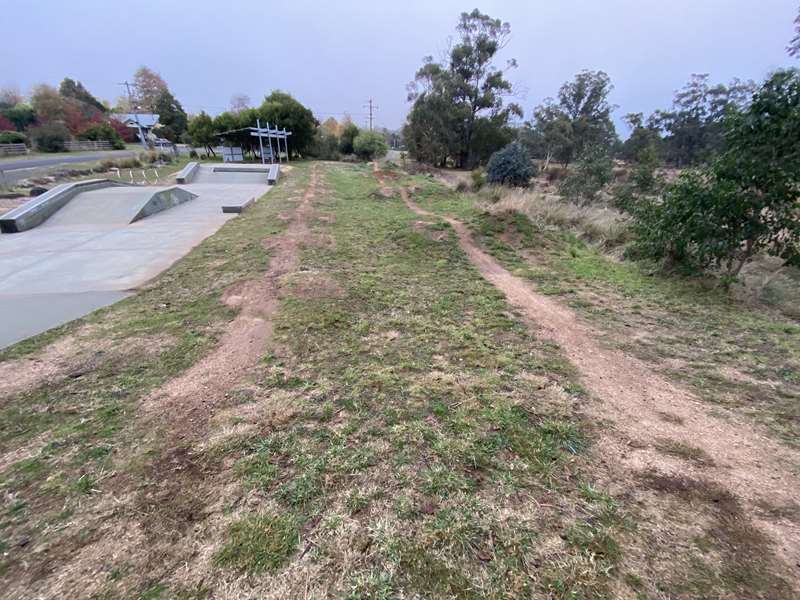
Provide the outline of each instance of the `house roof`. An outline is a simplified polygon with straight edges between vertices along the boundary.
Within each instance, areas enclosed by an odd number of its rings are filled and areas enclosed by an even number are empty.
[[[159,114],[119,114],[119,113],[110,115],[115,119],[130,125],[135,126],[138,118],[138,122],[142,127],[151,128],[159,124]]]

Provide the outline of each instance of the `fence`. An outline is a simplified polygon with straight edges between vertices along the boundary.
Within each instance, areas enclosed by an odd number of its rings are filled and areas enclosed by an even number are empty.
[[[27,154],[27,146],[23,143],[9,143],[5,144],[0,144],[0,156]]]
[[[68,141],[64,143],[65,150],[70,151],[100,150],[112,150],[113,148],[111,142],[107,141]]]

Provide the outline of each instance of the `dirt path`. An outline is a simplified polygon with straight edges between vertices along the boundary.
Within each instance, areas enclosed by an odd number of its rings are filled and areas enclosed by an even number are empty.
[[[602,346],[596,342],[596,332],[578,320],[572,311],[546,296],[535,293],[523,279],[513,276],[492,257],[477,247],[465,225],[452,218],[444,217],[456,232],[461,247],[484,277],[507,296],[508,301],[541,327],[539,335],[558,344],[579,373],[592,398],[586,407],[589,417],[603,425],[595,445],[598,456],[620,477],[656,472],[677,477],[712,481],[730,491],[742,504],[745,514],[774,542],[776,554],[784,560],[786,575],[796,582],[800,576],[800,534],[795,497],[800,487],[796,466],[800,461],[797,453],[776,444],[744,424],[711,416],[707,405],[653,373],[652,369],[634,357]],[[701,464],[665,455],[655,446],[671,442],[698,449],[709,458]],[[410,209],[420,216],[436,217],[410,200],[407,190],[400,188],[401,197]],[[383,189],[386,182],[376,169],[376,175]]]
[[[312,201],[316,192],[319,177],[316,164],[311,171],[310,183],[297,207],[285,215],[289,223],[284,233],[268,241],[266,247],[272,252],[269,269],[261,279],[243,282],[227,290],[223,299],[226,304],[241,310],[228,327],[215,350],[181,375],[158,390],[145,401],[145,410],[158,418],[175,425],[181,438],[195,438],[199,431],[203,431],[209,419],[232,386],[242,378],[263,356],[272,333],[272,317],[277,307],[281,277],[297,270],[301,245],[309,238],[308,219],[312,212]]]

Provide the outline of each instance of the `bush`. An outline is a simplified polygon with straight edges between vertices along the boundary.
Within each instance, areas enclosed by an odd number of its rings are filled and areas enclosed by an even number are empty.
[[[191,149],[189,153],[189,157],[195,159],[199,158],[198,157],[198,154],[196,150],[195,149]]]
[[[388,146],[383,135],[377,132],[371,131],[361,131],[355,138],[353,142],[353,148],[355,153],[358,157],[366,160],[370,160],[382,157],[386,155],[388,151]]]
[[[754,96],[748,108],[743,111],[728,114],[724,122],[726,147],[719,157],[703,170],[685,172],[667,188],[662,199],[644,198],[630,206],[638,239],[634,251],[638,254],[700,269],[715,268],[724,269],[725,283],[735,280],[745,264],[761,251],[776,256],[793,266],[800,266],[800,223],[797,217],[797,192],[800,179],[800,162],[797,158],[797,141],[800,137],[800,71],[792,69],[775,72]]]
[[[125,149],[124,141],[116,129],[107,123],[99,123],[90,126],[78,133],[77,137],[79,140],[102,141],[106,141],[111,142],[113,149]]]
[[[486,177],[485,172],[481,169],[476,169],[471,172],[471,179],[472,187],[473,191],[478,191],[485,185],[486,181]]]
[[[335,135],[326,132],[319,127],[316,133],[309,153],[313,157],[324,160],[337,160],[340,158],[339,147],[339,141]]]
[[[345,155],[354,153],[354,139],[358,136],[360,131],[358,127],[351,122],[346,125],[342,131],[339,146],[340,153]]]
[[[141,167],[142,163],[136,158],[129,158],[125,159],[122,159],[116,162],[115,164],[117,168],[125,168],[129,169]]]
[[[565,178],[559,189],[560,194],[566,199],[579,204],[587,204],[594,201],[599,191],[614,179],[613,166],[613,160],[604,148],[597,146],[591,146],[580,157],[571,173]]]
[[[27,147],[30,143],[28,137],[22,133],[14,131],[0,131],[0,144],[24,143]]]
[[[520,143],[515,141],[509,144],[502,149],[492,154],[487,166],[487,179],[489,183],[523,187],[527,186],[531,178],[536,175],[536,170],[525,147]]]
[[[57,123],[47,123],[37,127],[30,128],[28,132],[32,142],[37,149],[44,152],[60,152],[65,150],[65,142],[70,140],[70,134],[68,130],[64,125]]]

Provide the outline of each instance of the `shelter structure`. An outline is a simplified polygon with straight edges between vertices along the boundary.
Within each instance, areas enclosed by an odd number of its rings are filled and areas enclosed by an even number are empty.
[[[256,127],[248,127],[222,132],[216,135],[224,145],[240,147],[244,152],[261,158],[262,163],[271,162],[281,162],[283,156],[289,161],[288,138],[293,133],[285,129],[271,128],[268,122],[265,128],[260,127],[260,121]]]

